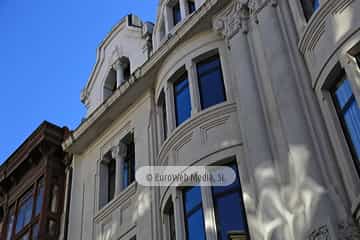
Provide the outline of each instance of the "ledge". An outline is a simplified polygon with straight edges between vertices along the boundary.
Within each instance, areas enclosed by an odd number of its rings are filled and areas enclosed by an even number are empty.
[[[138,183],[134,182],[130,185],[112,200],[99,210],[97,214],[95,215],[94,220],[95,223],[99,223],[108,216],[114,212],[114,210],[123,205],[133,196],[134,196],[137,190],[137,184]]]
[[[160,165],[164,165],[165,158],[174,145],[185,137],[191,134],[192,130],[204,124],[205,124],[211,120],[231,113],[236,112],[236,104],[234,103],[225,102],[209,108],[205,110],[199,112],[186,121],[174,130],[171,134],[163,144],[160,150],[158,157],[158,161]]]

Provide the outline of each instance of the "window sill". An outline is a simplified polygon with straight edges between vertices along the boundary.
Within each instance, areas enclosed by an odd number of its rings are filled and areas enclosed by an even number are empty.
[[[158,163],[162,166],[166,165],[165,161],[168,154],[171,148],[183,137],[189,135],[194,129],[199,127],[208,122],[212,119],[236,112],[236,104],[233,102],[225,101],[225,102],[217,104],[213,106],[206,109],[200,111],[194,114],[171,132],[169,132],[166,140],[161,144],[158,156]]]
[[[116,196],[109,202],[100,209],[98,211],[94,218],[95,223],[99,223],[108,216],[112,214],[114,210],[118,208],[128,201],[132,196],[134,196],[137,190],[137,183],[136,181],[132,182],[129,186]]]

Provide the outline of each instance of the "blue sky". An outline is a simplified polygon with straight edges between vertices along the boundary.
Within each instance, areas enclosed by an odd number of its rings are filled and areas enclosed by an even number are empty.
[[[0,103],[1,114],[0,119],[1,132],[0,143],[0,163],[4,161],[36,128],[45,119],[61,126],[65,125],[73,129],[78,125],[86,111],[80,101],[80,91],[85,85],[96,59],[96,48],[113,26],[124,16],[132,12],[146,21],[155,21],[158,0],[63,0],[59,1],[49,0],[0,0],[0,82],[1,86]]]

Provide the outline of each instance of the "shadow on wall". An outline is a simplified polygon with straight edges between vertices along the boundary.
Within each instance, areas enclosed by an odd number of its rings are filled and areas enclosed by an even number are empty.
[[[310,154],[306,147],[302,146],[291,146],[289,156],[289,170],[290,182],[286,185],[279,185],[275,169],[271,166],[261,166],[256,169],[255,174],[255,178],[257,183],[258,201],[245,191],[248,187],[244,186],[244,200],[247,207],[247,217],[251,232],[254,239],[285,239],[289,240],[302,239],[309,239],[310,230],[327,223],[339,212],[339,209],[336,213],[335,207],[330,205],[330,197],[325,189],[313,179],[307,175],[308,162],[310,161]],[[340,211],[345,211],[341,208]]]

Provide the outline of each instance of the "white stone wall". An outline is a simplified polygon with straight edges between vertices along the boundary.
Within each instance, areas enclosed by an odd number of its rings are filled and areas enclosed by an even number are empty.
[[[69,239],[130,239],[136,234],[137,239],[166,240],[162,212],[168,199],[174,199],[177,239],[185,239],[180,191],[170,185],[163,188],[147,188],[134,184],[119,194],[103,208],[99,208],[99,162],[105,153],[114,146],[130,131],[134,131],[136,151],[136,168],[147,165],[211,165],[228,158],[235,158],[238,164],[240,177],[251,239],[319,239],[315,236],[343,239],[347,236],[357,239],[358,230],[353,224],[352,214],[358,217],[359,177],[335,119],[328,94],[324,92],[334,67],[342,66],[351,77],[356,96],[359,100],[359,72],[354,70],[353,53],[358,52],[360,39],[358,32],[360,19],[355,13],[360,9],[359,1],[341,0],[321,1],[321,7],[307,23],[298,0],[269,0],[259,1],[221,0],[196,1],[198,10],[172,29],[166,28],[166,32],[174,34],[168,40],[160,41],[158,37],[159,25],[166,13],[167,0],[161,2],[153,39],[154,51],[151,58],[147,60],[141,49],[143,43],[136,30],[121,30],[108,42],[98,62],[99,66],[87,87],[89,91],[89,113],[94,112],[95,116],[89,116],[89,122],[103,121],[107,124],[104,132],[96,136],[80,152],[78,146],[72,163],[74,168],[70,222]],[[116,47],[131,59],[132,69],[139,67],[138,81],[128,89],[132,94],[118,93],[119,101],[112,101],[113,107],[120,102],[129,102],[129,107],[118,116],[114,116],[104,110],[100,116],[96,115],[96,106],[101,103],[102,83]],[[201,111],[195,66],[198,59],[214,51],[220,55],[227,101]],[[192,109],[191,118],[179,126],[175,126],[172,77],[183,66],[188,72]],[[203,188],[206,216],[205,221],[207,240],[217,240],[211,197]],[[168,139],[162,141],[161,111],[155,106],[162,91],[166,94]],[[67,141],[67,145],[76,144],[82,136],[75,133],[74,140]]]

